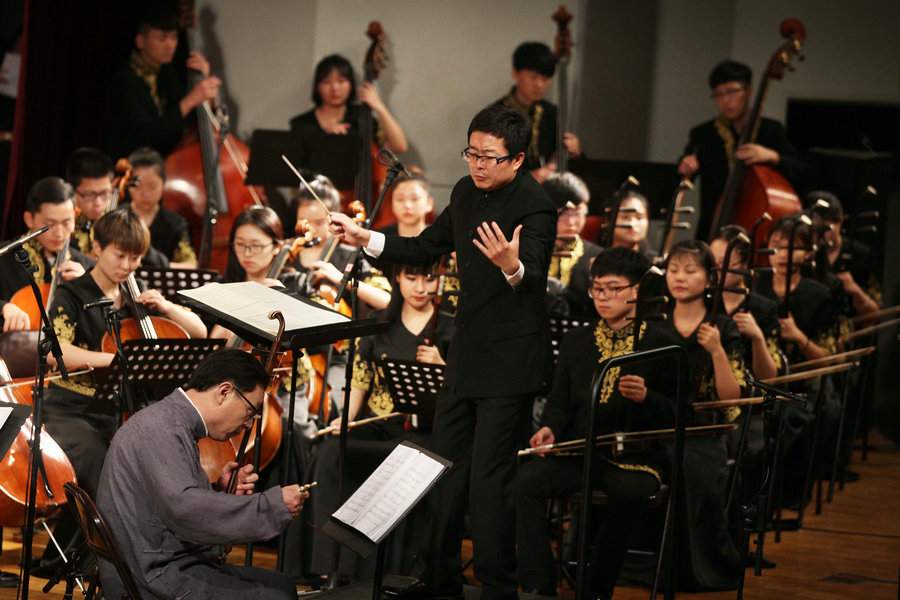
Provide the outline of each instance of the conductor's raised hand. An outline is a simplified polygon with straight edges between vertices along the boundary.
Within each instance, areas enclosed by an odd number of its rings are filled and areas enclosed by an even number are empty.
[[[339,212],[331,212],[328,217],[329,229],[332,235],[339,238],[344,242],[354,246],[361,245],[365,246],[369,241],[372,232],[361,227],[347,215]]]
[[[300,512],[304,502],[309,496],[309,492],[302,489],[300,485],[295,484],[282,487],[283,498],[285,505],[292,517],[296,517]]]
[[[512,239],[508,241],[499,226],[496,222],[484,222],[476,228],[480,239],[473,239],[473,243],[493,264],[497,266],[508,276],[514,275],[519,267],[519,259],[518,254],[520,233],[523,225],[518,225],[513,233]]]

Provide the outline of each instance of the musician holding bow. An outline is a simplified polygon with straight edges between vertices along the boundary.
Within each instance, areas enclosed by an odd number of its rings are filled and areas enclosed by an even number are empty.
[[[740,161],[747,165],[764,164],[774,166],[797,187],[803,175],[804,163],[798,152],[790,143],[781,124],[771,119],[761,117],[756,142],[735,147],[745,127],[754,127],[750,122],[752,90],[751,84],[752,72],[748,66],[730,60],[719,63],[709,74],[709,85],[719,113],[717,117],[691,129],[688,142],[678,168],[679,174],[689,178],[699,174],[702,180],[700,207],[700,220],[697,230],[699,236],[703,237],[709,234],[715,208],[721,196],[730,171],[734,168],[735,161]]]
[[[592,263],[589,293],[599,319],[588,326],[570,330],[562,341],[551,393],[542,416],[541,427],[529,440],[532,448],[584,437],[591,398],[591,381],[597,365],[607,359],[634,351],[639,338],[642,351],[675,343],[653,322],[643,322],[636,337],[633,321],[639,281],[652,264],[646,257],[627,248],[614,248],[601,253]],[[664,480],[665,452],[660,445],[645,445],[603,446],[593,489],[603,490],[610,499],[598,528],[588,571],[591,578],[589,585],[590,598],[610,598],[627,550],[630,536],[638,525],[641,508]],[[547,500],[580,490],[584,456],[545,456],[519,466],[516,488],[516,513],[519,578],[523,591],[556,597],[556,568],[550,544],[551,534],[546,515]],[[623,371],[616,367],[601,387],[601,433],[662,429],[672,427],[674,420],[674,401],[665,394],[675,389],[674,373],[658,364],[649,363]]]

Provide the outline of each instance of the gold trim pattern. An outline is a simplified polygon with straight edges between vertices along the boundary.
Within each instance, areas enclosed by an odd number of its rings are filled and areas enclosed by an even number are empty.
[[[715,127],[718,134],[723,141],[724,145],[724,149],[728,162],[728,166],[729,172],[733,170],[735,161],[734,147],[735,143],[735,139],[728,120],[724,116],[720,115],[714,122]]]
[[[552,256],[548,276],[557,278],[564,286],[568,287],[571,279],[572,270],[575,265],[584,255],[585,249],[583,240],[576,234],[574,240],[567,242],[565,246],[559,250],[563,252],[569,252],[571,256]]]
[[[162,117],[164,112],[165,107],[161,99],[158,94],[157,81],[157,73],[152,70],[142,59],[138,51],[134,49],[130,55],[129,64],[131,70],[149,86],[149,93],[157,109],[158,116]]]
[[[594,331],[595,342],[600,354],[599,364],[609,358],[620,356],[631,352],[634,346],[633,324],[631,323],[618,330],[611,329],[604,320],[600,319]],[[600,403],[607,403],[615,389],[621,369],[620,367],[614,367],[608,371],[601,388]],[[646,330],[646,321],[641,326],[639,337],[643,337]]]

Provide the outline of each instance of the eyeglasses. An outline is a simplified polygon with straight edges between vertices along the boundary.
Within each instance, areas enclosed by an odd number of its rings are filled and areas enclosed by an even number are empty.
[[[746,90],[746,88],[742,86],[742,87],[728,89],[718,92],[714,92],[709,96],[715,100],[719,99],[733,96]]]
[[[251,415],[249,418],[256,420],[261,417],[261,406],[259,407],[254,406],[249,400],[237,387],[233,386],[232,389],[244,400],[251,410]]]
[[[460,154],[463,160],[464,160],[471,164],[481,163],[485,166],[499,165],[505,160],[511,158],[512,154],[499,157],[478,155],[471,152],[467,149],[463,149]],[[496,161],[495,163],[491,163],[490,161]]]
[[[76,195],[88,201],[92,201],[96,199],[101,199],[105,200],[109,199],[112,190],[105,190],[93,192],[83,192],[76,190]]]
[[[593,286],[588,289],[588,296],[593,299],[605,296],[608,298],[616,298],[622,290],[635,286],[632,283],[631,285],[602,287],[597,286]]]
[[[236,253],[239,254],[255,255],[261,253],[269,247],[273,245],[273,243],[263,245],[255,244],[246,245],[238,242],[234,242],[233,247]]]
[[[570,220],[578,220],[586,218],[588,212],[578,211],[564,211],[559,214],[559,219]]]

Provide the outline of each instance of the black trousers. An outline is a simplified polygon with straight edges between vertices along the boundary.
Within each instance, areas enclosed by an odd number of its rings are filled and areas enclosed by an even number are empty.
[[[555,561],[551,547],[551,528],[547,518],[547,501],[566,496],[581,490],[583,463],[582,457],[546,457],[533,460],[520,466],[517,480],[516,501],[516,537],[518,548],[518,572],[523,591],[535,590],[542,595],[556,596],[557,585]],[[588,572],[590,578],[588,586],[589,599],[596,598],[601,592],[610,596],[624,562],[630,538],[640,522],[640,514],[649,497],[659,489],[659,482],[653,474],[645,470],[620,468],[604,460],[598,460],[593,483],[594,489],[605,491],[609,501],[600,511]]]
[[[432,586],[453,586],[463,583],[461,549],[467,490],[474,557],[474,572],[482,584],[481,600],[509,599],[517,597],[514,502],[517,451],[526,436],[533,394],[483,398],[461,398],[444,388],[439,397],[432,436],[432,448],[439,455],[452,461],[453,465],[429,494],[429,539],[423,554],[426,562],[425,582]]]

